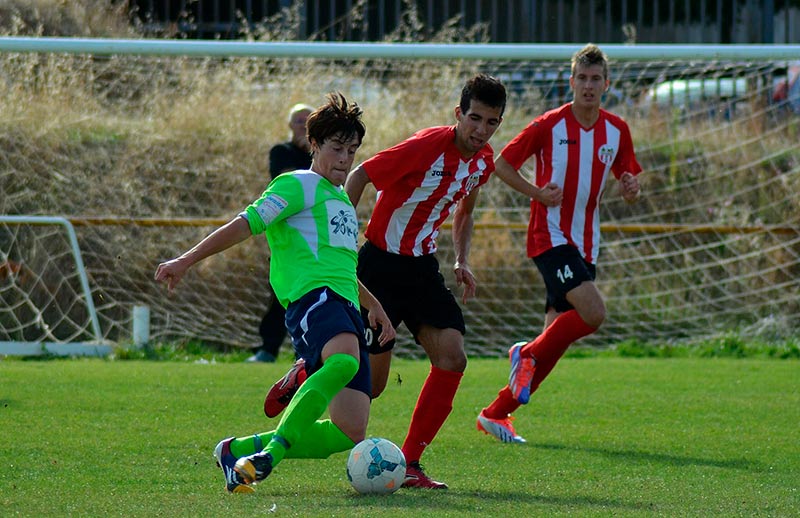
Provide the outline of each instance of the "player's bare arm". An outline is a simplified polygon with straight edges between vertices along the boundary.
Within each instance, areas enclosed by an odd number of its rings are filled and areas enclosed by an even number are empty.
[[[365,170],[359,165],[349,173],[346,179],[344,187],[345,191],[354,207],[357,207],[366,185],[370,183],[370,180]]]
[[[380,324],[381,330],[379,341],[380,345],[384,345],[396,337],[396,332],[378,299],[358,280],[359,301],[362,306],[368,310],[369,327],[376,329]]]
[[[623,198],[626,202],[631,203],[637,201],[641,193],[641,188],[636,176],[629,172],[625,172],[620,177],[620,191]]]
[[[495,162],[495,174],[505,183],[525,196],[549,207],[557,206],[561,204],[563,197],[563,193],[560,187],[554,183],[549,183],[540,188],[525,178],[519,171],[515,169],[500,155]]]
[[[173,290],[188,269],[193,265],[208,257],[220,252],[248,238],[251,234],[248,222],[243,217],[237,217],[217,229],[189,250],[178,257],[162,263],[158,265],[155,275],[155,280],[166,283],[169,291]]]
[[[462,303],[475,296],[477,282],[468,264],[468,258],[471,245],[471,238],[474,226],[473,211],[477,201],[479,190],[476,188],[466,197],[459,202],[455,209],[453,227],[453,239],[456,257],[454,268],[455,278],[458,286],[464,285]]]

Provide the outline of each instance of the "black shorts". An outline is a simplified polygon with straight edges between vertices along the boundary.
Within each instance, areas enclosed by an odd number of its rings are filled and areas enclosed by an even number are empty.
[[[440,329],[454,328],[464,334],[466,329],[463,314],[453,294],[446,286],[439,270],[439,263],[433,254],[418,257],[404,256],[383,251],[367,241],[360,249],[357,272],[359,279],[370,292],[379,300],[395,328],[402,322],[416,338],[421,326],[425,324]],[[362,308],[362,315],[367,332],[367,340],[370,353],[376,354],[388,351],[395,346],[394,340],[382,347],[378,342],[379,330],[369,330],[366,310]]]
[[[359,342],[359,368],[354,377],[347,383],[346,387],[361,391],[371,397],[371,377],[363,323],[359,313],[354,304],[326,287],[312,290],[286,308],[286,326],[290,334],[297,357],[302,357],[305,361],[307,374],[311,375],[321,367],[321,355],[323,346],[333,337],[346,332],[355,334]]]
[[[561,313],[575,308],[566,300],[566,294],[586,281],[594,281],[596,277],[596,266],[586,261],[575,246],[566,244],[557,246],[533,258],[534,262],[542,275],[547,292],[545,312],[552,308]]]

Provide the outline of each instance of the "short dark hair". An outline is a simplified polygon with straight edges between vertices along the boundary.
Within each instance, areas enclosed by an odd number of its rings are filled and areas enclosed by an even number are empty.
[[[327,103],[319,107],[310,114],[306,123],[307,139],[315,141],[320,147],[328,139],[335,136],[346,141],[356,136],[360,146],[366,131],[365,125],[361,119],[362,111],[356,103],[349,103],[342,93],[337,92],[327,94]]]
[[[608,59],[605,53],[595,44],[589,43],[572,56],[571,65],[571,73],[573,76],[578,65],[586,67],[594,65],[601,65],[603,68],[603,73],[604,79],[608,79],[609,75]]]
[[[468,80],[461,92],[460,105],[461,112],[465,114],[469,111],[472,99],[477,100],[488,106],[501,108],[501,117],[503,113],[506,105],[506,89],[500,80],[490,75],[481,73]]]

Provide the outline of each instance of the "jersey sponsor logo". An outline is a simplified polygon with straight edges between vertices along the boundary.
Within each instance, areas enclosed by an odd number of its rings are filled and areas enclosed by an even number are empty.
[[[329,227],[329,241],[332,246],[336,246],[357,250],[358,225],[355,212],[353,208],[342,202],[338,201],[328,201]]]
[[[616,153],[616,149],[610,145],[606,144],[599,147],[598,150],[598,158],[602,164],[608,164],[612,162]]]
[[[559,145],[575,145],[577,144],[577,140],[575,139],[561,138],[559,141]]]
[[[357,224],[351,214],[344,210],[339,210],[337,214],[330,221],[332,228],[331,232],[334,234],[349,235],[353,236],[357,235]]]
[[[288,206],[288,202],[283,198],[273,193],[264,198],[257,208],[257,212],[265,223],[269,223],[273,220]]]
[[[437,170],[435,169],[431,171],[431,176],[434,177],[451,177],[455,174],[451,171],[443,170]]]

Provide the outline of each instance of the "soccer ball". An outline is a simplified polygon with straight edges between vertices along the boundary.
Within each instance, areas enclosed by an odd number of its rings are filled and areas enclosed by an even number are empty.
[[[383,438],[368,438],[357,444],[351,451],[347,463],[347,477],[354,489],[363,494],[391,494],[401,487],[405,479],[406,463],[403,453],[393,442]]]

